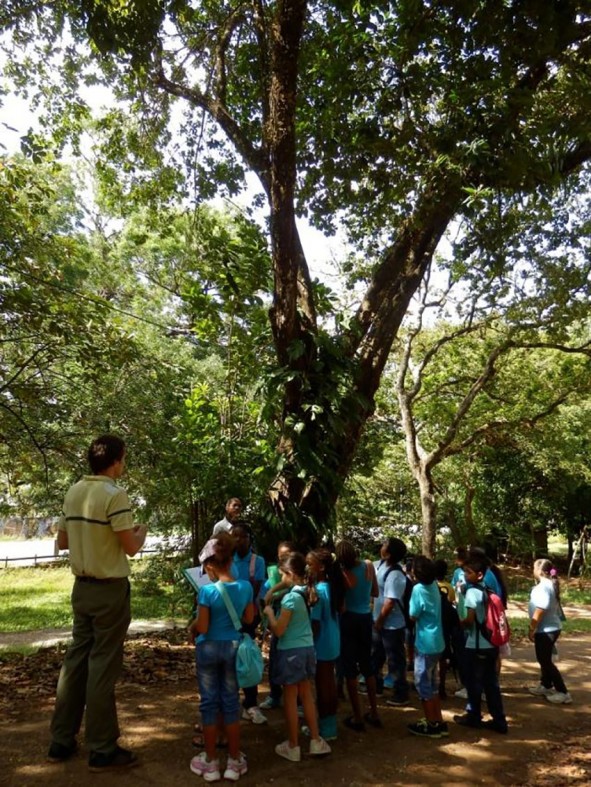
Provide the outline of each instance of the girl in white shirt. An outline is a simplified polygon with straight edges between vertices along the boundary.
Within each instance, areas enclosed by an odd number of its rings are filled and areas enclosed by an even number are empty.
[[[563,615],[560,600],[560,585],[556,570],[550,560],[540,559],[534,563],[533,573],[537,583],[531,591],[529,606],[530,625],[529,630],[529,640],[534,642],[536,658],[540,666],[541,672],[540,685],[528,688],[531,694],[544,697],[553,704],[570,704],[572,700],[560,672],[552,660],[555,644],[561,632]]]

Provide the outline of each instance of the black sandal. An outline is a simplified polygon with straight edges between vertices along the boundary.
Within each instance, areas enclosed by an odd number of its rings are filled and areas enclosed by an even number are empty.
[[[364,721],[368,724],[375,728],[382,729],[383,727],[383,723],[379,717],[373,718],[368,711],[364,716]]]
[[[350,729],[359,732],[365,732],[365,724],[362,722],[356,722],[353,716],[349,716],[344,719],[344,725]]]

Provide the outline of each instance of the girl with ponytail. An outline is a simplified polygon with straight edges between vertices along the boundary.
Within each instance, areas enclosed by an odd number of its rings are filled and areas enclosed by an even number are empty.
[[[530,624],[529,629],[529,640],[534,642],[536,658],[540,666],[541,674],[540,685],[528,688],[531,694],[544,697],[553,704],[570,704],[572,700],[560,672],[553,661],[552,657],[555,650],[555,644],[560,635],[564,617],[560,601],[560,585],[557,571],[549,559],[539,559],[534,562],[533,575],[537,582],[531,592],[529,607]]]

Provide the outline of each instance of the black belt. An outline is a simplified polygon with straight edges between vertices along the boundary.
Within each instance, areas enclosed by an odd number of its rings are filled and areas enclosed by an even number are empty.
[[[118,582],[126,578],[127,577],[107,578],[101,578],[86,576],[77,575],[76,580],[81,582],[99,584],[106,584]]]

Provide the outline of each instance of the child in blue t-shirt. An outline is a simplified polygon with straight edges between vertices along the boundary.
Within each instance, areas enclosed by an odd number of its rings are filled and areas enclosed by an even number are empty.
[[[266,571],[264,559],[252,551],[252,532],[250,527],[246,522],[239,520],[233,524],[231,534],[235,543],[235,549],[232,566],[233,575],[238,579],[249,581],[253,589],[254,599],[258,599],[261,587],[265,579]],[[243,688],[244,696],[242,718],[258,725],[268,721],[258,708],[258,685]],[[242,628],[244,632],[255,638],[258,624],[260,620],[258,608],[256,608],[255,617],[251,624]]]
[[[235,610],[236,614],[246,625],[254,618],[253,592],[249,582],[234,579],[232,568],[233,539],[228,535],[221,534],[206,543],[199,556],[200,562],[212,582],[202,588],[199,595],[197,616],[189,628],[189,638],[192,643],[197,635],[196,648],[197,673],[201,700],[200,705],[205,751],[193,758],[190,764],[191,771],[203,777],[205,781],[218,781],[221,777],[219,760],[216,756],[216,744],[219,718],[223,720],[223,728],[227,737],[229,754],[224,778],[235,781],[247,772],[246,758],[240,751],[240,715],[239,694],[236,673],[236,657],[239,636],[233,623],[219,588],[221,582]]]
[[[499,685],[497,665],[499,650],[483,635],[482,626],[486,617],[486,605],[484,581],[487,567],[486,558],[470,554],[464,565],[466,583],[465,602],[465,615],[460,624],[468,631],[464,656],[464,676],[468,697],[468,706],[466,714],[454,716],[454,721],[460,725],[494,730],[503,734],[507,734],[507,724]],[[481,716],[481,697],[483,690],[492,719],[483,722]]]
[[[281,612],[277,618],[270,603],[265,607],[264,612],[268,619],[269,628],[278,638],[276,679],[283,685],[284,709],[288,735],[288,739],[274,747],[278,755],[296,763],[301,760],[301,751],[298,740],[299,732],[297,701],[299,695],[303,708],[305,720],[310,731],[310,755],[323,755],[331,752],[329,744],[320,736],[311,680],[315,675],[316,661],[311,624],[306,601],[305,558],[300,553],[291,553],[280,565],[282,581],[289,589],[281,601]]]
[[[316,655],[316,669],[315,678],[320,734],[325,740],[337,740],[337,710],[338,700],[335,670],[336,661],[340,654],[340,633],[339,614],[343,607],[345,591],[345,583],[341,567],[328,549],[321,548],[308,552],[306,559],[309,579],[315,583],[315,592],[317,600],[310,612]]]
[[[278,564],[268,566],[268,578],[262,586],[259,596],[261,607],[271,604],[278,615],[281,597],[286,591],[282,586],[279,566],[283,559],[295,550],[295,545],[288,541],[283,541],[278,544],[277,551]],[[278,642],[277,637],[271,633],[268,668],[270,692],[266,699],[258,705],[261,710],[277,709],[281,704],[282,690],[281,686],[275,679],[277,646]]]
[[[528,689],[532,695],[545,697],[551,704],[571,704],[572,698],[566,687],[562,676],[552,657],[561,631],[564,614],[560,600],[560,584],[556,570],[549,559],[537,559],[534,564],[533,573],[537,583],[531,592],[529,606],[530,625],[528,634],[530,641],[534,642],[536,657],[540,666],[541,676],[539,685]]]
[[[423,556],[417,556],[413,564],[413,573],[417,582],[412,591],[409,608],[410,619],[415,621],[414,673],[415,685],[423,706],[425,718],[406,727],[411,733],[423,737],[440,738],[449,734],[447,724],[443,721],[437,683],[437,666],[445,647],[441,611],[441,595],[436,579],[436,571],[434,562]]]

